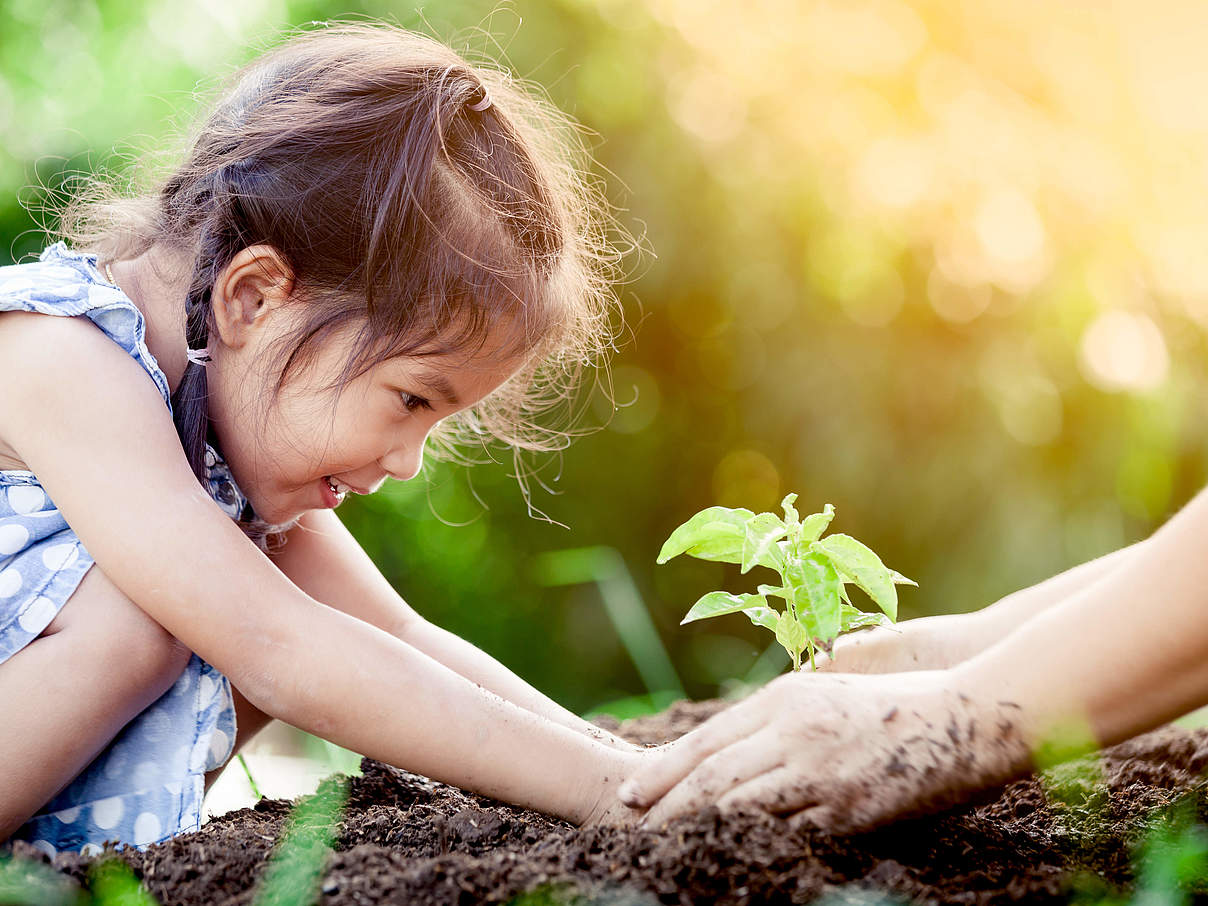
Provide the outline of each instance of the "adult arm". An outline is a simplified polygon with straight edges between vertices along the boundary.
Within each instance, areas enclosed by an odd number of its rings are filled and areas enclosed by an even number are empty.
[[[1033,617],[1117,569],[1139,554],[1147,542],[1139,542],[1074,567],[1042,582],[1007,595],[988,607],[967,614],[946,614],[908,620],[892,626],[885,626],[846,635],[837,641],[832,657],[820,656],[817,662],[819,672],[887,673],[942,669],[958,664],[983,651]]]
[[[715,802],[724,808],[754,806],[785,813],[833,831],[858,829],[961,801],[980,789],[1004,782],[1032,768],[1036,751],[1048,749],[1069,756],[1094,745],[1109,745],[1157,726],[1208,701],[1208,561],[1201,549],[1208,532],[1208,492],[1203,492],[1115,569],[1036,615],[985,651],[948,670],[878,675],[785,676],[669,747],[667,752],[637,772],[622,790],[622,799],[632,806],[654,806],[647,820],[656,821]]]
[[[631,751],[637,748],[588,722],[548,698],[489,655],[463,639],[426,621],[396,592],[332,510],[308,512],[290,532],[286,545],[271,557],[274,563],[301,589],[310,596],[373,625],[398,638],[457,673],[497,694],[502,698],[541,717],[619,749]]]
[[[582,821],[612,806],[608,792],[637,759],[501,699],[383,630],[321,603],[297,588],[253,545],[204,493],[187,465],[166,407],[138,365],[86,320],[11,313],[0,317],[0,353],[15,381],[6,390],[3,435],[35,473],[100,567],[119,589],[184,644],[223,671],[256,707],[295,726],[377,759],[488,795]]]

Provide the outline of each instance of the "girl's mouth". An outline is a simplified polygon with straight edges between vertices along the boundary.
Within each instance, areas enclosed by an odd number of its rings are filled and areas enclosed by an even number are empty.
[[[333,508],[339,505],[343,500],[350,489],[331,476],[325,476],[321,482],[324,493],[324,499],[325,503],[328,508]]]

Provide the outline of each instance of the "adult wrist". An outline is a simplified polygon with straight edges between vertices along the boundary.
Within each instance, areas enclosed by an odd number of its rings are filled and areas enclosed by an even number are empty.
[[[977,656],[944,671],[948,693],[969,722],[971,733],[982,737],[978,746],[977,780],[981,785],[1003,782],[1026,773],[1033,768],[1038,742],[1034,709],[1019,687],[1009,682],[1004,682],[989,669],[990,663],[986,658]]]

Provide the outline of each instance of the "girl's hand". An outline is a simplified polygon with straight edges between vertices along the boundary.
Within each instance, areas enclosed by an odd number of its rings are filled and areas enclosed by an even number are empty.
[[[630,742],[600,727],[587,723],[584,733],[598,742],[610,748],[626,754],[637,754],[647,751],[646,747]]]
[[[618,796],[618,790],[624,781],[633,776],[641,765],[649,763],[656,753],[661,750],[634,746],[616,738],[630,749],[618,756],[615,762],[617,770],[610,773],[606,781],[594,791],[595,797],[593,808],[582,822],[583,826],[599,825],[624,826],[636,824],[645,813],[646,809],[629,807]]]
[[[723,810],[756,809],[789,816],[832,833],[871,828],[900,816],[934,811],[965,799],[974,790],[1004,780],[1026,766],[1029,753],[1018,723],[1018,710],[999,702],[984,707],[955,690],[946,671],[861,677],[788,674],[665,748],[622,786],[621,800],[634,807],[650,809],[642,823],[657,826],[673,817],[715,804]]]

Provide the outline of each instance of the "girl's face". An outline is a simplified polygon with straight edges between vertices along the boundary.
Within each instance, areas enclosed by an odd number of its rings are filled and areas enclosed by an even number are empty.
[[[347,385],[338,395],[329,388],[352,352],[353,329],[326,340],[310,366],[296,369],[275,401],[271,399],[276,380],[271,342],[291,326],[289,309],[275,311],[280,329],[261,332],[253,341],[235,348],[211,344],[213,360],[208,367],[211,417],[224,455],[237,482],[261,519],[273,524],[287,524],[309,510],[335,507],[347,493],[373,493],[389,477],[407,481],[420,471],[426,437],[441,420],[480,401],[515,373],[522,362],[490,354],[496,345],[489,336],[481,354],[471,357],[460,354],[397,357],[379,363]]]

